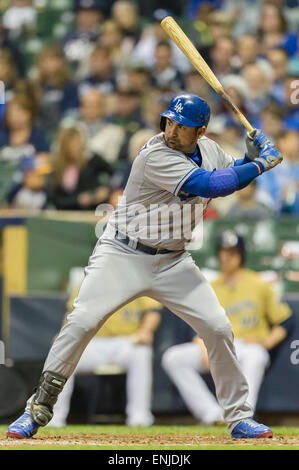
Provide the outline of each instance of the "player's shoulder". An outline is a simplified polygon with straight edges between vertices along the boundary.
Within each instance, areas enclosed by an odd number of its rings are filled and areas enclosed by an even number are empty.
[[[225,152],[224,151],[218,143],[212,139],[206,136],[202,136],[198,141],[199,148],[202,150],[206,150],[206,152],[213,155],[222,154]]]

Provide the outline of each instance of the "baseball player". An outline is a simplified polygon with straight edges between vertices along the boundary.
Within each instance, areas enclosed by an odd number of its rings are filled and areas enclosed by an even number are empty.
[[[109,221],[90,258],[79,293],[73,304],[73,309],[51,348],[35,393],[29,400],[26,412],[7,429],[7,437],[30,437],[36,433],[39,427],[47,425],[53,415],[53,407],[65,383],[73,372],[86,346],[98,330],[115,311],[135,298],[145,295],[158,301],[189,324],[204,341],[208,352],[211,373],[213,377],[219,402],[224,411],[224,418],[233,438],[272,437],[271,429],[252,420],[253,411],[247,401],[248,387],[237,360],[234,347],[231,325],[212,288],[186,250],[186,243],[190,242],[193,229],[200,221],[210,199],[230,194],[244,187],[256,177],[279,164],[283,158],[262,132],[255,129],[246,139],[247,153],[244,158],[236,161],[211,140],[204,136],[210,117],[210,106],[197,95],[182,93],[172,99],[167,110],[161,114],[161,133],[153,137],[143,146],[133,164],[123,195]]]
[[[224,232],[218,243],[218,255],[221,273],[219,277],[211,283],[221,304],[225,309],[232,326],[235,339],[234,343],[238,359],[249,386],[248,403],[255,409],[261,384],[266,370],[270,362],[270,356],[269,351],[279,344],[287,335],[292,327],[293,319],[291,311],[287,304],[277,301],[276,296],[270,284],[262,280],[260,274],[245,268],[245,242],[235,231],[229,230]],[[186,404],[193,415],[202,422],[209,425],[222,420],[222,410],[213,394],[200,374],[208,372],[209,366],[206,348],[202,340],[197,335],[192,342],[174,346],[168,349],[162,357],[162,364],[171,379],[176,385]]]
[[[144,297],[140,297],[126,305],[110,317],[87,346],[78,364],[75,373],[80,374],[93,373],[96,368],[105,365],[119,366],[126,371],[126,383],[127,399],[126,412],[127,418],[125,423],[129,426],[149,426],[153,424],[154,420],[151,410],[152,368],[152,345],[154,333],[160,322],[160,313],[162,306],[154,300]],[[74,387],[75,377],[73,373],[66,383],[54,407],[54,418],[49,422],[49,426],[60,427],[66,425],[67,417],[69,412],[71,399]],[[78,293],[78,288],[75,288],[68,302],[68,311],[71,311],[73,302]]]

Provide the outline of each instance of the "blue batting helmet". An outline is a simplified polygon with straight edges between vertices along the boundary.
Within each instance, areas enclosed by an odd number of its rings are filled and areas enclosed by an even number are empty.
[[[160,113],[161,117],[160,127],[163,132],[165,130],[166,118],[168,118],[185,126],[190,127],[196,127],[207,126],[210,118],[210,108],[208,104],[203,99],[196,95],[189,93],[182,93],[175,96],[170,102],[168,108],[164,113]]]

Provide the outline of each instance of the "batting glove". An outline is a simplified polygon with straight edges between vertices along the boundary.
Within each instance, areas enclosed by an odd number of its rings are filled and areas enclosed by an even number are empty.
[[[267,171],[279,164],[283,159],[283,157],[273,145],[265,145],[261,150],[258,158],[255,158],[255,161],[261,162],[264,167],[264,171]]]
[[[260,155],[260,153],[261,149],[267,145],[272,145],[270,141],[261,131],[257,129],[253,129],[250,133],[247,133],[246,142],[247,153],[247,157],[251,160],[253,160],[257,159]]]

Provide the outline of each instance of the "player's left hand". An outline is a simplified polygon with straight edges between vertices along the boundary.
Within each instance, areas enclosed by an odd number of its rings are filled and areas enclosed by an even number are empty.
[[[267,145],[272,145],[270,141],[262,131],[258,129],[254,129],[249,133],[248,131],[246,139],[247,156],[250,160],[254,160],[259,157],[261,150],[262,149]]]
[[[264,171],[268,171],[269,170],[277,165],[282,162],[283,158],[283,157],[276,148],[272,145],[265,145],[260,152],[259,157],[254,160],[262,163],[263,167],[264,167]]]

